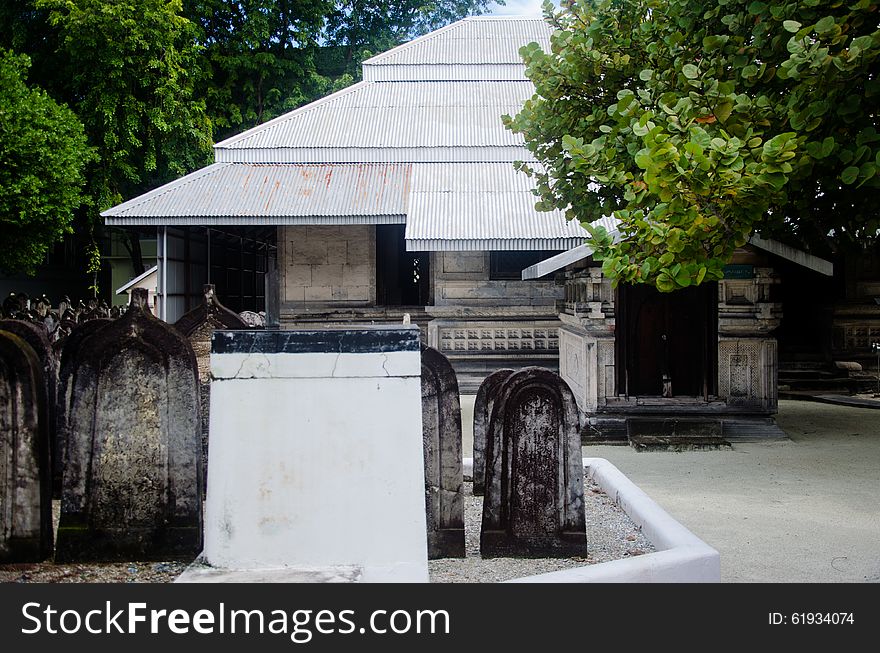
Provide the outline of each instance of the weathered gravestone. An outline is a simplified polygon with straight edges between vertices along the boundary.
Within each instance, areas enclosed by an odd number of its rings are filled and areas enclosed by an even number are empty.
[[[455,372],[446,357],[435,349],[422,346],[421,353],[422,419],[425,472],[425,492],[427,520],[428,554],[430,559],[465,556],[461,412],[458,386]]]
[[[13,333],[29,344],[40,361],[42,372],[41,376],[43,399],[48,411],[48,421],[46,426],[50,444],[50,457],[52,461],[60,460],[60,445],[55,426],[56,387],[57,381],[57,365],[55,353],[44,327],[24,320],[14,319],[10,320],[0,320],[0,329]],[[55,484],[55,493],[60,492],[60,484]],[[60,476],[56,480],[60,482]]]
[[[195,353],[199,378],[200,406],[200,423],[203,477],[207,472],[210,390],[210,359],[212,334],[215,329],[228,330],[249,329],[248,324],[235,313],[222,305],[216,296],[214,284],[205,284],[204,289],[204,302],[183,316],[173,326],[188,339]],[[203,478],[203,483],[207,480]]]
[[[95,319],[74,326],[61,345],[59,357],[59,368],[55,414],[55,427],[58,455],[53,458],[53,486],[60,488],[66,454],[65,450],[68,440],[68,425],[74,386],[74,379],[78,366],[78,355],[83,342],[101,329],[112,322],[108,319]]]
[[[574,396],[566,384],[556,373],[542,368],[530,367],[510,375],[502,386],[492,412],[487,449],[486,484],[480,545],[482,556],[563,557],[587,554],[585,527],[582,460],[577,408]]]
[[[488,439],[487,432],[489,425],[491,412],[500,388],[505,380],[515,371],[511,369],[500,369],[487,376],[481,384],[475,397],[473,423],[473,495],[478,496],[484,495],[486,460],[485,450]]]
[[[83,342],[78,355],[69,416],[61,512],[55,561],[161,559],[193,556],[201,550],[202,530],[197,374],[194,354],[187,340],[173,328],[149,314],[146,289],[134,289],[126,314]]]
[[[36,354],[24,340],[10,332],[0,329],[0,562],[32,562],[44,560],[52,554],[51,476],[48,428],[48,409],[45,400],[42,366]]]

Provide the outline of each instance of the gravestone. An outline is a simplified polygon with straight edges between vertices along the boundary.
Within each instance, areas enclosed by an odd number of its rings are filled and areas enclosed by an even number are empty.
[[[458,385],[454,370],[446,357],[433,348],[421,346],[421,381],[423,442],[425,473],[425,496],[427,521],[428,555],[430,559],[465,556],[464,515],[461,412]]]
[[[487,433],[491,412],[502,383],[515,371],[511,369],[500,369],[487,376],[481,384],[475,397],[473,423],[473,495],[482,497],[485,487],[485,451],[487,440]]]
[[[189,340],[196,357],[199,380],[200,406],[200,423],[203,477],[207,472],[210,394],[210,359],[212,334],[215,329],[240,330],[249,328],[248,324],[235,313],[222,305],[216,296],[214,284],[206,284],[203,289],[204,301],[199,306],[185,314],[174,324],[175,328]]]
[[[8,331],[0,330],[0,562],[35,562],[44,560],[52,554],[51,473],[48,431],[48,408],[45,402],[45,384],[42,378],[42,365],[33,349],[21,338]]]
[[[60,488],[64,463],[66,455],[65,450],[68,439],[68,422],[74,385],[74,378],[78,365],[78,353],[85,340],[93,335],[112,321],[105,319],[95,319],[76,325],[71,329],[70,333],[63,341],[58,355],[59,367],[55,416],[55,424],[58,454],[53,460],[53,486]]]
[[[501,387],[491,414],[486,464],[486,482],[480,546],[482,557],[518,556],[523,557],[558,557],[583,556],[587,553],[583,488],[583,472],[577,408],[574,396],[564,381],[554,372],[542,368],[530,367],[510,375]]]
[[[173,328],[149,314],[147,289],[134,289],[127,313],[84,340],[78,352],[69,416],[60,523],[55,561],[114,560],[158,560],[194,556],[201,549],[202,531],[197,374],[194,354],[187,340]]]
[[[0,329],[16,334],[30,346],[36,354],[40,362],[42,371],[41,378],[43,385],[44,400],[48,413],[48,421],[46,425],[50,444],[50,457],[52,461],[60,460],[60,445],[55,426],[56,422],[55,409],[56,404],[57,370],[57,365],[55,353],[44,327],[24,320],[12,319],[14,320],[0,320]],[[56,493],[60,490],[60,485],[56,485],[55,489]],[[53,468],[56,463],[52,462]]]

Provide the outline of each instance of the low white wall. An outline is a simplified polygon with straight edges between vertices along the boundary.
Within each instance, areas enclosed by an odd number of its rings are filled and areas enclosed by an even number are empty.
[[[212,370],[208,483],[206,504],[204,557],[210,566],[238,570],[351,567],[361,569],[361,582],[428,581],[421,414],[420,356],[417,327],[409,327],[415,347],[400,352],[372,344],[372,350],[341,353],[327,350],[326,343],[309,352],[309,332],[278,332],[278,352],[262,346],[217,354],[216,338],[241,337],[239,332],[215,332],[211,364]]]
[[[583,458],[585,475],[593,479],[600,488],[621,507],[657,549],[655,553],[603,563],[516,579],[506,582],[527,583],[647,582],[720,582],[720,554],[674,519],[609,461],[601,458]],[[472,459],[464,459],[464,475],[472,474]]]

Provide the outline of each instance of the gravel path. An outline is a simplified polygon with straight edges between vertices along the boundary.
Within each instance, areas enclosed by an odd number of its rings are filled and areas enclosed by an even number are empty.
[[[495,582],[530,575],[593,564],[653,552],[654,548],[624,512],[613,503],[602,490],[588,480],[585,485],[586,521],[588,553],[586,557],[551,559],[496,558],[484,560],[479,557],[479,534],[482,515],[482,498],[472,495],[472,483],[465,483],[465,508],[466,558],[429,561],[430,582]],[[0,565],[0,582],[41,583],[156,583],[173,582],[191,561],[186,560],[159,562],[77,563],[57,565],[51,562],[28,564],[12,564]],[[60,503],[56,500],[53,504],[54,525],[57,529]]]
[[[592,481],[585,480],[586,525],[588,553],[586,557],[543,559],[497,558],[483,560],[479,554],[479,538],[483,498],[472,495],[472,483],[465,483],[465,516],[466,558],[433,560],[429,562],[430,582],[497,582],[515,578],[594,564],[654,552],[653,546],[624,512]]]

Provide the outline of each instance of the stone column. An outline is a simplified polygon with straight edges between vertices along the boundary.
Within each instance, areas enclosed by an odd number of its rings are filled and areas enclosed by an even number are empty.
[[[756,267],[752,279],[726,279],[719,282],[718,327],[718,397],[732,407],[756,409],[775,414],[778,404],[778,356],[776,339],[772,334],[781,322],[781,304],[770,301],[770,287],[780,281],[771,268]]]
[[[593,413],[605,405],[607,398],[616,395],[615,378],[615,335],[614,294],[609,281],[602,274],[600,268],[592,268],[566,273],[566,296],[559,315],[563,325],[560,331],[559,349],[560,374],[574,393],[580,412],[584,414]]]

